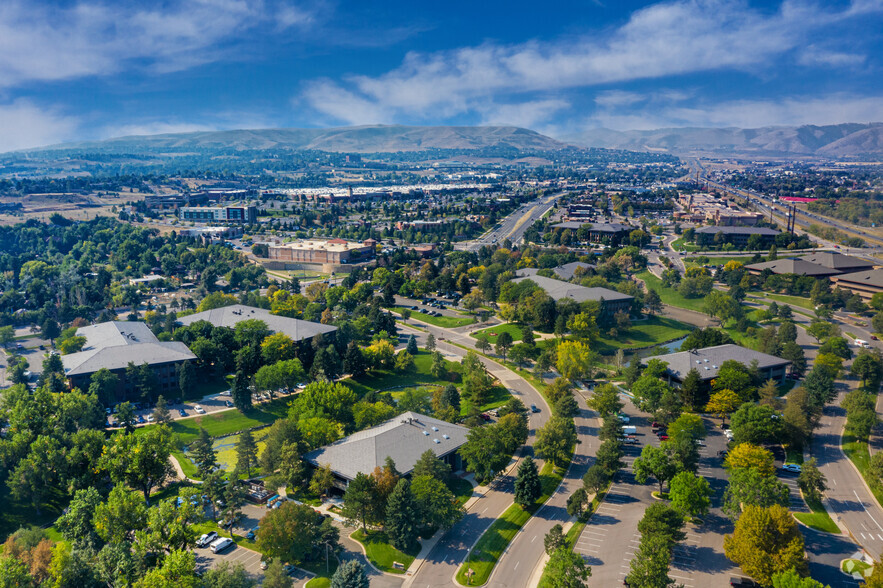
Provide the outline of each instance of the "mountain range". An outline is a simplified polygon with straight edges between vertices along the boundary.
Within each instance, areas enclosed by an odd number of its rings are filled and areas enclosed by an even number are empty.
[[[565,137],[569,142],[588,147],[597,147],[638,151],[664,151],[677,154],[693,152],[714,152],[720,154],[746,154],[776,156],[816,156],[836,158],[858,157],[883,154],[883,123],[871,123],[867,124],[848,123],[836,125],[820,126],[811,125],[766,127],[749,129],[733,128],[673,128],[642,131],[617,131],[603,128],[593,129]]]

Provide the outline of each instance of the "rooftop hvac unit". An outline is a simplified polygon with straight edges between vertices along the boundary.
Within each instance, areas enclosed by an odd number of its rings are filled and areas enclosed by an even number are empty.
[[[429,436],[429,432],[425,430],[424,429],[423,433],[425,436]]]
[[[445,434],[443,436],[444,439],[450,439],[449,435]]]
[[[440,442],[440,440],[436,438],[435,440],[434,438],[434,443],[439,444]]]
[[[437,426],[433,426],[431,427],[433,431],[437,431],[439,430]]]

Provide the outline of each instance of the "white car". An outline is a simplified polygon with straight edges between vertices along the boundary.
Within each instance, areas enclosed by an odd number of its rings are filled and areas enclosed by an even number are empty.
[[[194,408],[195,411],[199,414],[204,414],[206,413],[205,409],[200,406],[201,405],[196,405]]]
[[[233,541],[229,538],[219,538],[212,543],[210,547],[212,553],[218,553],[224,550],[233,545]]]
[[[147,421],[152,423],[153,421],[154,423],[155,418],[153,414],[148,414],[148,416],[146,418]]]
[[[803,470],[802,469],[801,465],[797,464],[784,464],[781,469],[785,471],[799,473]]]

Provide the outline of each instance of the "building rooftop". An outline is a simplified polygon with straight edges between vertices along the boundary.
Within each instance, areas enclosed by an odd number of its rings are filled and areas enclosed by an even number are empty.
[[[701,349],[642,358],[642,364],[646,365],[650,359],[657,359],[667,363],[669,373],[675,378],[681,381],[685,378],[691,369],[695,368],[699,373],[701,380],[707,380],[712,379],[717,376],[720,367],[726,360],[734,360],[748,366],[756,359],[759,368],[762,369],[790,364],[791,362],[775,356],[759,352],[733,344],[727,344]]]
[[[285,248],[299,250],[313,250],[317,251],[321,250],[326,251],[341,252],[365,247],[362,243],[340,239],[333,239],[329,240],[302,240],[274,245],[275,248]]]
[[[883,288],[883,269],[874,269],[872,270],[843,274],[834,276],[833,279],[837,282],[845,282],[860,285],[866,285],[879,288]]]
[[[329,464],[334,473],[348,480],[353,480],[358,473],[371,474],[377,466],[382,467],[387,457],[392,458],[398,471],[404,475],[410,473],[423,453],[431,449],[439,458],[454,451],[466,442],[468,428],[412,412],[406,412],[377,426],[353,434],[332,444],[307,453],[303,457],[310,463],[317,466]]]
[[[522,277],[513,279],[512,282],[520,282],[524,280],[530,280],[546,291],[547,294],[557,301],[562,299],[569,298],[579,302],[602,299],[608,301],[633,299],[633,297],[610,289],[599,287],[590,288],[554,279],[534,275],[532,276]]]
[[[196,358],[183,342],[160,342],[144,323],[112,321],[77,329],[77,335],[85,337],[87,341],[81,352],[61,356],[66,375],[71,376],[93,373],[102,368],[112,370],[125,368],[130,362],[139,365],[146,363],[151,365],[192,360]]]
[[[204,320],[216,326],[235,328],[236,324],[245,320],[256,319],[265,322],[270,331],[285,334],[295,341],[299,341],[311,338],[317,335],[336,331],[337,327],[272,314],[269,310],[237,304],[180,317],[178,321],[185,325],[190,325],[195,322]]]
[[[840,271],[832,268],[800,259],[788,258],[746,265],[745,267],[749,270],[761,272],[767,269],[771,270],[775,274],[794,274],[806,276],[826,276],[835,275],[841,273]]]
[[[569,280],[573,278],[578,268],[591,269],[595,268],[595,265],[581,262],[573,262],[552,268],[552,271],[562,279],[565,280]],[[539,268],[522,268],[515,271],[516,277],[523,277],[536,276],[540,270]]]
[[[763,236],[775,236],[780,234],[780,231],[764,227],[725,226],[706,226],[695,229],[695,233],[706,234],[710,234],[714,235],[718,233],[722,233],[726,235],[739,234],[745,234],[750,235],[755,234]]]
[[[802,256],[798,259],[845,272],[859,271],[872,268],[875,264],[870,261],[856,257],[846,255],[836,252],[823,251],[818,253]]]
[[[589,224],[592,232],[606,232],[613,233],[625,231],[632,231],[635,227],[619,223],[591,223],[571,221],[551,225],[553,229],[578,229]]]

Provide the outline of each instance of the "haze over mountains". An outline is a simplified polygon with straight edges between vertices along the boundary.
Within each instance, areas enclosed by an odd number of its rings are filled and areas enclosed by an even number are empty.
[[[509,147],[526,150],[556,150],[569,146],[596,147],[637,151],[662,151],[672,153],[709,152],[724,155],[853,157],[883,155],[883,123],[828,125],[830,126],[768,127],[752,129],[728,128],[674,128],[643,131],[621,131],[599,128],[565,136],[559,140],[528,129],[511,126],[431,126],[373,125],[318,129],[269,129],[210,131],[123,137],[100,141],[55,145],[38,151],[69,149],[124,152],[184,152],[191,150],[235,149],[240,150],[277,148],[362,153],[422,151],[432,149],[479,149],[491,147]]]

